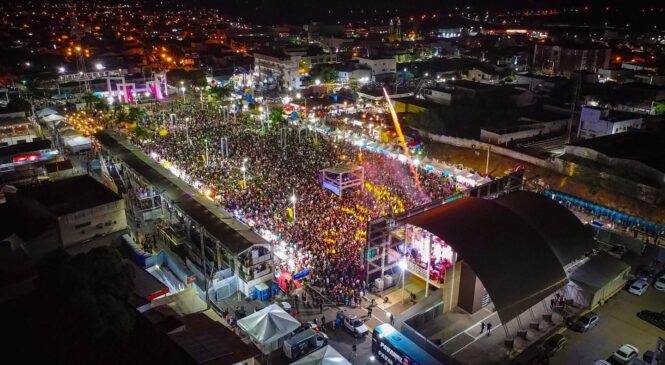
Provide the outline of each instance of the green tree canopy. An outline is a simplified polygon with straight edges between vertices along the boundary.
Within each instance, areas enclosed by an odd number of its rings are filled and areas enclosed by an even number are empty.
[[[327,64],[321,64],[313,67],[310,71],[310,79],[312,83],[317,79],[321,80],[321,82],[326,83],[337,82],[337,73],[333,65]]]

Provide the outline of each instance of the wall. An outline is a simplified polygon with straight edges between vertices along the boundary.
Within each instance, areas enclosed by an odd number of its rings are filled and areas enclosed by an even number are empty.
[[[102,205],[89,209],[58,217],[59,230],[62,243],[65,248],[69,246],[92,238],[96,236],[100,236],[119,231],[126,228],[126,219],[124,201],[119,199],[118,201]]]
[[[523,153],[506,148],[474,140],[433,134],[415,129],[422,136],[428,138],[434,141],[459,147],[486,151],[488,147],[491,147],[491,153],[500,155],[525,162],[540,167],[548,169],[567,176],[575,176],[583,181],[587,181],[605,188],[622,192],[622,194],[653,204],[660,204],[665,202],[665,188],[659,189],[642,184],[592,168],[566,161],[558,158],[550,160],[545,160]]]

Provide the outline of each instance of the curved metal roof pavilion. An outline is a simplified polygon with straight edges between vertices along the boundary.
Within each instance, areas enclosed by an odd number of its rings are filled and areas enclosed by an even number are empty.
[[[546,204],[537,193],[515,192],[495,200],[467,197],[434,208],[406,219],[405,223],[421,227],[444,240],[469,264],[485,287],[496,307],[501,321],[506,323],[539,302],[566,284],[567,279],[561,259],[567,257],[566,235],[554,235],[556,229],[566,232],[573,232],[576,237],[584,228],[579,220],[563,206]],[[554,219],[546,224],[529,215],[541,215],[546,219]]]

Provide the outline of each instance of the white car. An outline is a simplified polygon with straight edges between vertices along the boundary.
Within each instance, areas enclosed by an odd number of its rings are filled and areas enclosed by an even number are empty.
[[[646,281],[642,280],[636,280],[629,286],[628,291],[632,294],[639,296],[643,295],[646,291],[648,287],[648,283]]]
[[[654,285],[653,283],[654,288],[660,291],[665,291],[665,274],[655,280]]]
[[[621,364],[626,364],[630,363],[634,359],[638,357],[639,351],[637,348],[629,344],[625,344],[613,353],[612,359]]]

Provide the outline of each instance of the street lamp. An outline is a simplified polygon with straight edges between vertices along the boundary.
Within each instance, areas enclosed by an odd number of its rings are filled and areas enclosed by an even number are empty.
[[[58,72],[62,74],[63,72],[64,74],[66,70],[65,67],[59,67],[58,70]]]
[[[293,205],[293,220],[295,223],[296,217],[296,198],[295,193],[293,193],[290,198],[291,201]]]
[[[248,160],[248,158],[244,158],[242,163],[241,170],[243,174],[243,189],[246,189],[246,164]]]
[[[403,257],[398,264],[402,272],[402,303],[404,302],[405,286],[405,273],[407,266],[407,261],[406,257]]]
[[[96,63],[95,65],[95,69],[98,70],[103,70],[105,68],[103,64],[99,63]]]
[[[321,84],[321,80],[320,79],[316,79],[315,82],[315,83],[317,86]]]

